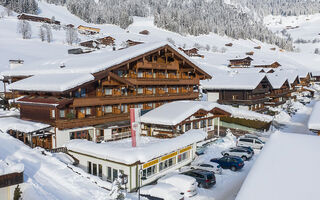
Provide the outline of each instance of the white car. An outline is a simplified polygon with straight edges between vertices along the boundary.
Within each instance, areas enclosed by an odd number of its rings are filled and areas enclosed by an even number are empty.
[[[240,157],[245,161],[251,158],[252,158],[253,154],[252,152],[246,149],[242,148],[230,148],[230,149],[223,151],[220,153],[224,156],[236,156]]]
[[[264,145],[264,141],[263,143],[260,139],[255,138],[239,137],[237,141],[237,146],[250,147],[254,149],[262,149]]]
[[[141,196],[145,197],[148,199],[155,199],[157,198],[167,200],[182,200],[184,199],[184,195],[174,186],[170,184],[162,183],[157,183],[159,184],[145,186],[140,189],[140,192]]]
[[[203,170],[210,171],[216,174],[220,174],[222,173],[222,169],[220,165],[217,163],[198,163],[200,164],[195,164],[190,166],[191,169],[199,169]]]
[[[184,196],[189,197],[191,197],[197,194],[197,182],[195,178],[181,174],[172,174],[174,175],[169,174],[159,179],[158,182],[159,183],[171,184],[184,194]]]
[[[259,139],[263,142],[266,143],[268,140],[268,138],[255,135],[251,134],[246,134],[243,136],[241,137],[252,138]]]

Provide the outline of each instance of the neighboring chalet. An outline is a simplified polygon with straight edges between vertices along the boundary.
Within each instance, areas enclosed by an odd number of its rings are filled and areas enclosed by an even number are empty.
[[[286,76],[282,76],[278,74],[267,74],[267,77],[272,87],[271,92],[266,96],[269,97],[269,101],[264,103],[266,104],[264,105],[275,107],[283,105],[288,99],[291,95],[290,85],[287,77]]]
[[[134,41],[129,39],[129,40],[126,41],[127,48],[128,47],[134,46],[137,45],[142,44],[145,42],[139,41]]]
[[[215,102],[222,104],[230,105],[234,106],[248,110],[257,111],[261,111],[265,110],[264,103],[268,101],[267,93],[268,95],[272,87],[270,83],[265,74],[259,73],[244,73],[242,74],[223,74],[217,75],[211,80],[201,82],[202,87],[205,93],[207,93],[208,101]]]
[[[239,59],[234,59],[230,60],[229,59],[230,63],[228,66],[232,68],[242,68],[249,67],[251,65],[251,61],[252,61],[254,60],[250,57],[245,57],[247,58]]]
[[[206,132],[210,132],[210,136],[219,135],[219,125],[220,117],[230,116],[231,114],[217,107],[217,104],[209,102],[197,101],[176,101],[169,103],[165,104],[141,116],[141,122],[142,134],[161,138],[168,138],[175,137],[184,133],[191,129],[200,129]]]
[[[179,50],[183,51],[184,53],[191,57],[199,57],[203,58],[204,56],[199,54],[198,51],[200,51],[196,48],[188,49],[184,49],[180,47],[179,46]]]
[[[84,54],[71,60],[68,56],[63,68],[52,64],[52,70],[46,71],[48,67],[44,68],[40,66],[35,70],[24,69],[2,72],[2,74],[8,82],[15,82],[7,86],[9,90],[25,96],[16,101],[20,106],[20,117],[24,119],[49,124],[55,127],[50,131],[54,135],[52,139],[52,147],[60,147],[70,140],[83,138],[95,141],[104,136],[104,129],[99,128],[99,134],[95,126],[113,122],[125,121],[129,119],[129,108],[140,108],[144,110],[149,110],[157,107],[167,102],[178,100],[193,100],[199,97],[199,85],[200,80],[208,79],[212,77],[201,69],[185,55],[172,45],[163,42],[143,44],[117,51],[110,51],[106,54]],[[17,77],[21,78],[22,73],[25,79],[16,82],[12,81]],[[78,70],[80,73],[70,73]]]
[[[281,66],[278,62],[273,62],[272,64],[266,65],[256,65],[253,67],[262,68],[277,68]]]
[[[303,88],[303,86],[308,86],[310,84],[311,78],[311,74],[309,72],[305,71],[298,71],[299,76],[300,80],[300,84]]]
[[[20,20],[24,20],[37,22],[46,23],[60,25],[60,21],[54,20],[54,18],[50,19],[45,17],[40,17],[35,15],[25,14],[21,14],[16,17]]]
[[[98,28],[90,27],[81,25],[77,27],[78,31],[83,34],[88,34],[92,35],[100,33],[100,28]]]
[[[91,40],[83,42],[80,43],[80,46],[91,48],[94,48],[99,49],[104,46],[114,45],[114,41],[115,39],[110,36],[106,36],[108,37],[98,38],[100,39]]]
[[[320,83],[320,71],[313,71],[315,72],[311,72],[311,80],[309,81],[316,83]]]

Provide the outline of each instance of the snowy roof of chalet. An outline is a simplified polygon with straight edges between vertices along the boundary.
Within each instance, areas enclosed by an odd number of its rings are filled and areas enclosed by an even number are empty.
[[[28,133],[44,129],[50,127],[50,125],[46,124],[29,121],[23,120],[13,117],[3,117],[5,118],[0,118],[0,129],[2,132],[6,132],[10,130],[20,131],[21,132]]]
[[[35,75],[25,79],[20,80],[9,85],[8,84],[8,89],[11,90],[35,91],[43,91],[62,92],[73,88],[83,84],[92,80],[94,80],[94,76],[89,73],[68,73],[64,74],[45,74]]]
[[[121,50],[113,51],[108,48],[86,54],[76,55],[67,55],[60,59],[56,59],[52,60],[48,59],[45,63],[42,62],[30,64],[26,63],[21,67],[1,72],[1,75],[6,76],[24,76],[40,74],[83,73],[89,73],[93,74],[104,70],[116,65],[120,64],[149,52],[165,46],[167,45],[176,51],[183,56],[187,60],[194,65],[199,66],[195,61],[193,61],[185,54],[177,48],[171,44],[167,42],[151,42],[149,43],[145,43],[129,47]],[[66,66],[63,68],[59,67],[63,64]]]
[[[206,101],[175,101],[168,103],[164,104],[154,109],[143,115],[140,119],[142,123],[154,124],[169,125],[174,125],[178,124],[196,112],[201,109],[208,111],[212,110],[214,108],[218,108],[226,112],[231,114],[231,117],[238,118],[242,118],[250,120],[256,120],[266,122],[272,122],[272,117],[270,116],[251,111],[241,109],[226,105],[222,105]]]
[[[2,160],[0,160],[0,176],[13,173],[20,173],[24,171],[24,164],[20,163],[15,163],[11,161],[7,160],[6,161]]]
[[[320,163],[320,157],[316,155],[320,150],[320,137],[302,134],[285,133],[277,132],[272,134],[250,171],[241,188],[235,200],[271,200],[281,200],[285,199],[296,200],[306,199],[311,200],[315,200],[319,199],[320,193],[318,182],[320,175],[319,167]],[[308,162],[305,166],[301,160],[297,159],[300,158]],[[296,150],[298,146],[300,150]]]
[[[140,144],[136,147],[131,147],[131,138],[121,140],[112,142],[101,143],[97,143],[85,140],[71,140],[66,146],[68,150],[93,156],[100,158],[122,163],[127,164],[133,164],[137,162],[145,163],[155,158],[159,157],[177,150],[192,144],[203,140],[207,137],[207,133],[201,130],[189,130],[189,131],[177,137],[169,139],[160,139],[152,137],[140,137]]]
[[[266,75],[262,73],[230,73],[228,74],[216,74],[213,78],[209,80],[205,80],[201,81],[202,88],[205,89],[215,89],[220,90],[218,89],[235,90],[239,90],[237,89],[246,90],[252,90],[256,88]]]
[[[320,71],[312,71],[312,76],[320,76]]]
[[[284,74],[268,74],[266,75],[269,81],[272,86],[273,89],[280,89],[283,85],[288,79]]]
[[[317,101],[314,105],[312,109],[312,112],[309,118],[308,124],[308,128],[312,130],[320,130],[320,101]]]

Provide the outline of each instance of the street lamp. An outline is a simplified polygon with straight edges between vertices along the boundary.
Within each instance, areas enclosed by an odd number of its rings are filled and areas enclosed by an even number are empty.
[[[138,179],[139,184],[138,189],[138,199],[140,200],[140,189],[142,184],[142,180],[146,180],[146,177],[141,176],[143,175],[143,170],[141,169],[140,168],[138,177],[139,181]]]

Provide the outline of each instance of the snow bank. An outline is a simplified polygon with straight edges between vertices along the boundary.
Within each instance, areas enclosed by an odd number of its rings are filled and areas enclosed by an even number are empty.
[[[315,103],[313,108],[308,123],[308,128],[314,130],[320,130],[320,101],[319,101]]]
[[[160,139],[149,137],[141,137],[139,146],[134,149],[131,145],[131,138],[113,142],[101,143],[100,144],[93,142],[85,140],[71,140],[66,146],[69,150],[98,157],[104,159],[110,160],[127,164],[132,164],[139,161],[143,163],[155,158],[177,150],[181,148],[203,140],[207,137],[207,133],[201,130],[190,130],[182,135],[175,138],[169,139]]]
[[[35,91],[43,91],[62,92],[73,88],[90,81],[95,79],[93,75],[84,73],[85,74],[79,73],[71,73],[73,74],[67,73],[69,74],[47,74],[37,75],[18,81],[8,85],[8,89],[11,90]]]
[[[4,161],[5,160],[0,160],[0,176],[3,175],[14,173],[20,173],[24,171],[24,165],[21,163],[15,163],[7,159]]]
[[[0,129],[2,132],[6,132],[9,130],[14,130],[27,133],[32,132],[46,128],[50,127],[50,125],[46,124],[29,121],[23,120],[17,118],[11,117],[7,117],[5,118],[0,118]]]
[[[270,138],[248,175],[236,199],[237,200],[271,200],[285,200],[283,199],[298,200],[305,199],[312,200],[319,200],[320,192],[318,185],[318,181],[320,177],[319,167],[320,163],[320,157],[316,155],[320,150],[320,137],[307,135],[276,132]],[[309,162],[307,163],[303,162],[298,158],[304,158],[302,159]]]

